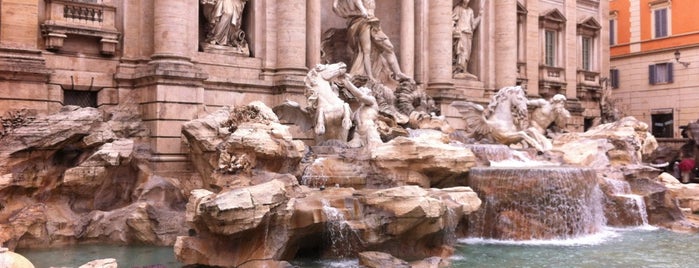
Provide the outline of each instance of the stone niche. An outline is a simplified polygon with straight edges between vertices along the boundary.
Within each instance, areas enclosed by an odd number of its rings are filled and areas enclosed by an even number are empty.
[[[45,19],[41,26],[42,32],[45,42],[45,46],[47,50],[58,51],[63,47],[64,41],[68,38],[81,38],[94,39],[98,40],[99,51],[101,55],[113,56],[116,52],[118,46],[121,33],[115,28],[116,8],[112,0],[46,0]]]

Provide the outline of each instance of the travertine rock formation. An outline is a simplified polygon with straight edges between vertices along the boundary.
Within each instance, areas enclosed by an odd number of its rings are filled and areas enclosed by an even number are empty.
[[[132,107],[126,105],[104,110],[66,106],[57,114],[39,118],[13,129],[0,139],[0,230],[0,242],[11,248],[49,247],[88,241],[97,241],[107,243],[139,243],[166,245],[174,243],[175,236],[183,234],[184,206],[186,201],[180,188],[180,182],[172,179],[151,175],[147,166],[140,161],[148,153],[144,143],[146,131]]]
[[[432,130],[418,130],[413,138],[399,137],[380,146],[372,152],[372,161],[384,176],[393,178],[403,183],[418,185],[425,187],[441,187],[459,185],[465,185],[455,180],[463,179],[468,171],[475,165],[476,159],[473,153],[469,150],[442,142],[448,140],[443,132]]]
[[[203,118],[190,121],[183,125],[182,132],[187,139],[190,149],[190,156],[195,167],[201,176],[205,187],[218,190],[228,186],[239,186],[250,185],[250,176],[253,171],[265,171],[279,173],[294,173],[305,152],[305,146],[302,141],[292,140],[292,136],[287,127],[281,124],[272,110],[260,102],[253,102],[248,105],[231,109],[221,109]]]
[[[642,156],[651,154],[658,146],[656,140],[648,131],[648,125],[632,117],[626,117],[615,122],[597,126],[584,133],[569,133],[558,136],[554,141],[554,148],[551,152],[552,156],[560,157],[563,163],[578,166],[587,166],[596,169],[598,174],[598,180],[605,195],[605,213],[610,225],[616,226],[642,225],[638,213],[647,214],[648,224],[662,226],[675,229],[696,229],[697,226],[692,227],[687,224],[680,210],[666,186],[658,182],[656,178],[661,171],[645,165],[642,161]],[[627,189],[620,191],[615,189],[614,184],[622,184]],[[634,199],[639,197],[643,202],[639,202]],[[646,207],[638,207],[643,203]]]
[[[561,135],[553,140],[554,148],[551,150],[557,154],[562,155],[562,161],[566,164],[590,167],[601,169],[608,168],[609,166],[618,167],[625,165],[636,165],[641,164],[643,154],[649,154],[658,147],[657,142],[653,136],[648,132],[648,125],[632,117],[626,117],[613,123],[600,125],[582,133],[569,133]]]
[[[180,236],[174,248],[178,259],[187,264],[198,264],[229,267],[243,264],[249,260],[290,260],[297,256],[310,254],[329,257],[355,256],[359,252],[365,250],[383,251],[407,260],[416,260],[431,256],[448,256],[452,251],[447,241],[464,217],[478,208],[480,201],[474,192],[466,187],[443,189],[425,189],[415,186],[408,186],[377,190],[355,190],[351,188],[328,188],[322,191],[299,186],[293,176],[252,186],[229,189],[216,194],[205,190],[194,190],[187,207],[187,221],[192,227],[189,236]]]
[[[426,187],[465,175],[476,160],[469,150],[446,144],[447,137],[439,131],[427,130],[413,138],[397,138],[371,151],[339,146],[314,146],[308,154],[301,142],[292,140],[287,127],[278,123],[276,116],[262,103],[256,102],[246,106],[218,111],[204,118],[185,123],[183,132],[190,146],[192,159],[203,180],[205,188],[192,191],[187,206],[187,220],[190,236],[180,236],[175,245],[176,256],[183,263],[222,266],[249,265],[251,260],[280,261],[308,255],[334,257],[354,256],[361,250],[384,251],[409,260],[450,255],[455,231],[463,216],[477,209],[481,202],[471,188],[424,189],[414,185]],[[391,188],[382,190],[342,188],[350,185],[360,188]]]

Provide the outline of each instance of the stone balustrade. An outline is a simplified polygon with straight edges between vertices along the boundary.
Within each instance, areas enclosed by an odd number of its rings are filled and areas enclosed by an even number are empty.
[[[121,34],[115,27],[116,19],[116,6],[107,2],[95,0],[85,1],[63,0],[50,0],[46,2],[45,19],[41,26],[42,32],[45,42],[46,49],[57,51],[61,49],[64,45],[64,41],[70,36],[82,36],[95,37],[99,38],[99,50],[101,54],[108,55],[115,55]]]

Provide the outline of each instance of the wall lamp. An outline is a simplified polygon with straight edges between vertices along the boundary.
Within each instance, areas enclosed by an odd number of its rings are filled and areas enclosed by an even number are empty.
[[[680,55],[681,55],[679,50],[676,50],[674,53],[675,58],[678,63],[683,65],[686,69],[690,64],[690,62],[686,62],[680,61]]]

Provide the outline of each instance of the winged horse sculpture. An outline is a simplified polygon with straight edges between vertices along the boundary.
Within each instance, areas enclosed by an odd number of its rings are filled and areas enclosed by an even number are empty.
[[[550,150],[552,146],[551,141],[534,129],[529,127],[527,104],[527,99],[523,89],[519,86],[502,88],[493,96],[488,106],[484,108],[480,105],[471,102],[461,101],[455,101],[451,105],[457,109],[463,116],[466,124],[465,129],[466,135],[477,140],[486,139],[490,139],[498,143],[508,145],[515,144],[523,142],[541,152]]]
[[[281,120],[293,123],[298,126],[304,131],[314,129],[316,144],[319,145],[328,140],[338,140],[342,142],[347,142],[349,131],[352,125],[351,118],[351,110],[349,105],[339,97],[339,89],[333,82],[341,82],[345,76],[347,68],[345,64],[341,62],[333,64],[320,64],[309,71],[305,79],[305,94],[307,101],[307,106],[303,107],[295,102],[288,100],[284,103],[273,108],[273,110]]]

